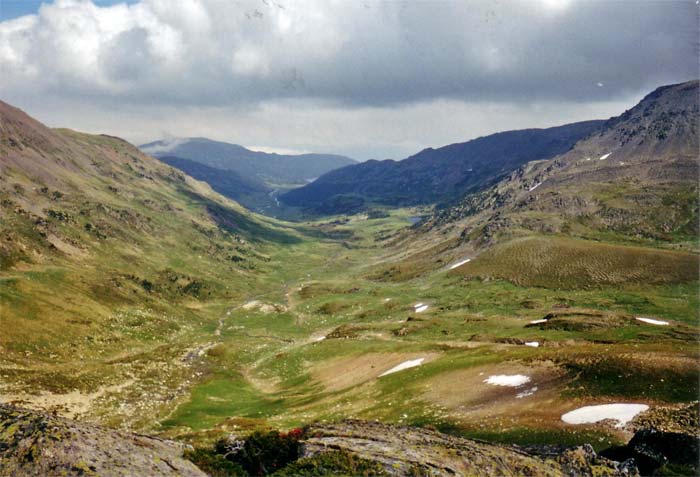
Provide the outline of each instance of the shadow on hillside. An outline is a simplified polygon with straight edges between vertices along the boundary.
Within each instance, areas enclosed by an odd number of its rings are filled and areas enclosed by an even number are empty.
[[[186,195],[195,203],[204,207],[213,221],[222,229],[230,233],[244,234],[248,240],[255,242],[269,241],[284,244],[297,244],[303,241],[300,238],[292,234],[265,225],[233,209],[226,207],[203,196],[183,189],[181,192]]]

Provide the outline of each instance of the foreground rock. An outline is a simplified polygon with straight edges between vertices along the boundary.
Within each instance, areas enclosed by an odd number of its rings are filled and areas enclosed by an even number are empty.
[[[684,405],[661,407],[645,413],[635,420],[633,424],[637,429],[636,433],[626,445],[614,447],[605,450],[601,453],[609,458],[617,460],[634,459],[640,472],[644,475],[699,475],[700,449],[700,409],[697,402]]]
[[[19,409],[8,405],[0,404],[0,476],[149,476],[153,477],[168,476],[203,477],[207,475],[182,457],[184,445],[175,442],[110,430],[57,417],[52,415]]]
[[[365,459],[382,463],[391,476],[453,476],[457,475],[480,476],[590,476],[635,476],[639,475],[632,461],[621,463],[597,456],[589,446],[566,450],[555,456],[538,456],[513,447],[496,445],[452,436],[424,429],[353,420],[348,420],[340,423],[311,426],[307,431],[308,436],[303,445],[303,455],[309,457],[326,451],[343,450]]]

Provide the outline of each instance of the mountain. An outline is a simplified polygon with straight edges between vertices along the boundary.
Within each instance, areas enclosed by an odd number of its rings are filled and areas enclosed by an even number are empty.
[[[203,327],[213,332],[218,320],[201,310],[203,302],[241,300],[270,268],[268,252],[301,241],[298,231],[252,213],[181,172],[145,154],[122,139],[103,135],[91,135],[64,129],[50,129],[18,109],[0,101],[0,294],[2,330],[0,337],[0,368],[3,374],[2,401],[26,399],[39,389],[65,400],[67,408],[83,414],[93,400],[102,400],[126,383],[137,383],[152,399],[176,400],[178,391],[164,391],[164,383],[173,383],[175,387],[192,378],[191,360],[185,359]],[[119,412],[128,422],[135,416],[136,408],[129,405]]]
[[[252,182],[261,182],[271,187],[286,186],[293,184],[304,184],[329,171],[355,163],[353,159],[343,156],[331,154],[308,154],[286,155],[253,151],[239,145],[210,140],[205,138],[189,138],[164,141],[157,141],[139,146],[142,151],[156,157],[176,157],[197,162],[213,168],[233,171]]]
[[[110,428],[184,441],[199,447],[187,455],[204,470],[221,475],[250,475],[280,469],[281,475],[307,475],[337,464],[342,475],[377,474],[379,464],[391,475],[418,475],[431,468],[443,472],[559,474],[561,446],[586,446],[572,454],[573,475],[606,475],[605,449],[619,461],[638,456],[687,475],[697,474],[692,453],[680,452],[679,466],[662,449],[648,450],[658,435],[626,443],[645,422],[670,421],[665,432],[678,433],[680,425],[697,428],[698,363],[697,356],[697,243],[690,222],[697,204],[697,184],[692,184],[697,114],[691,93],[678,86],[663,91],[636,112],[553,159],[529,163],[423,223],[409,226],[411,211],[403,209],[291,224],[254,214],[187,175],[145,154],[118,138],[48,128],[7,104],[0,104],[0,402]],[[59,473],[86,475],[111,457],[103,447],[121,447],[121,440],[11,408],[0,412],[0,463],[25,474],[56,458]],[[635,167],[617,175],[597,170],[563,179],[572,155],[587,143],[589,156],[580,156],[581,168],[594,161],[601,166],[625,147]],[[160,469],[159,452],[127,448],[137,464],[147,457]],[[623,146],[615,137],[635,124],[645,127]],[[293,455],[296,444],[312,453],[324,448],[338,450],[330,455]],[[178,446],[167,444],[164,457],[176,467]],[[83,449],[84,437],[95,443],[97,462]],[[546,181],[557,178],[562,186],[550,189]],[[636,158],[649,146],[649,159]]]
[[[690,240],[698,234],[697,181],[700,169],[698,153],[700,142],[698,138],[699,104],[699,81],[661,87],[652,92],[633,108],[605,122],[600,131],[581,141],[570,151],[548,161],[537,161],[526,164],[490,189],[467,196],[458,204],[439,212],[431,224],[447,223],[474,216],[481,224],[508,223],[510,228],[522,227],[537,231],[584,233],[583,229],[602,230],[630,237],[668,242]],[[474,232],[471,226],[466,234]]]
[[[207,183],[212,189],[226,197],[236,201],[250,210],[268,215],[279,213],[277,203],[274,199],[273,190],[268,187],[261,182],[244,177],[235,171],[215,168],[203,164],[199,162],[178,157],[164,156],[158,159],[192,177]]]
[[[417,253],[384,271],[387,277],[402,278],[411,277],[419,270],[438,267],[453,254],[477,257],[454,272],[474,276],[507,279],[523,285],[555,284],[566,287],[588,287],[632,281],[643,283],[697,280],[698,193],[699,159],[700,84],[697,80],[658,88],[629,110],[605,122],[597,132],[580,141],[569,151],[550,159],[526,163],[493,186],[466,195],[454,204],[439,210],[406,237],[414,244],[418,242],[433,252]],[[685,253],[658,250],[659,248],[681,250]],[[612,242],[616,245],[603,245],[601,241]]]
[[[569,150],[577,141],[593,133],[602,125],[604,121],[588,121],[545,129],[531,129],[503,132],[461,143],[449,145],[436,149],[429,148],[401,161],[370,161],[349,166],[329,172],[308,185],[283,194],[280,198],[284,203],[324,213],[341,213],[361,209],[369,204],[381,204],[395,206],[426,204],[449,201],[460,197],[470,191],[485,187],[527,162],[538,159],[548,159]]]

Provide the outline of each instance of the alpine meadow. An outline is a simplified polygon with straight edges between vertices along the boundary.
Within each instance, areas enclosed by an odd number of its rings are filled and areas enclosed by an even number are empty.
[[[352,476],[431,477],[474,476],[585,477],[694,476],[700,474],[700,7],[692,1],[497,0],[432,2],[277,0],[0,0],[0,476]]]

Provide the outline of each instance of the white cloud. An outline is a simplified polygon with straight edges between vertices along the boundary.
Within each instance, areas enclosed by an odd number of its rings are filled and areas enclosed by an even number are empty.
[[[0,23],[0,97],[56,125],[120,134],[135,142],[149,140],[166,131],[176,136],[203,136],[278,149],[340,151],[360,157],[399,157],[427,146],[435,146],[505,129],[549,125],[616,114],[634,98],[660,84],[689,79],[697,73],[695,7],[682,2],[578,2],[574,0],[439,2],[316,0],[146,0],[100,8],[88,0],[57,0],[42,6],[36,14]]]
[[[330,99],[354,105],[403,103],[437,98],[513,100],[519,96],[595,100],[696,72],[693,35],[682,32],[695,30],[693,8],[686,5],[635,4],[635,9],[619,3],[556,0],[497,2],[420,2],[296,0],[142,0],[137,3],[98,7],[88,0],[58,0],[42,6],[36,15],[0,23],[0,66],[4,75],[0,95],[14,94],[19,87],[68,95],[120,95],[122,101],[203,104],[232,104],[277,98],[304,97]],[[589,86],[605,81],[605,90]],[[291,71],[297,81],[290,85]]]

